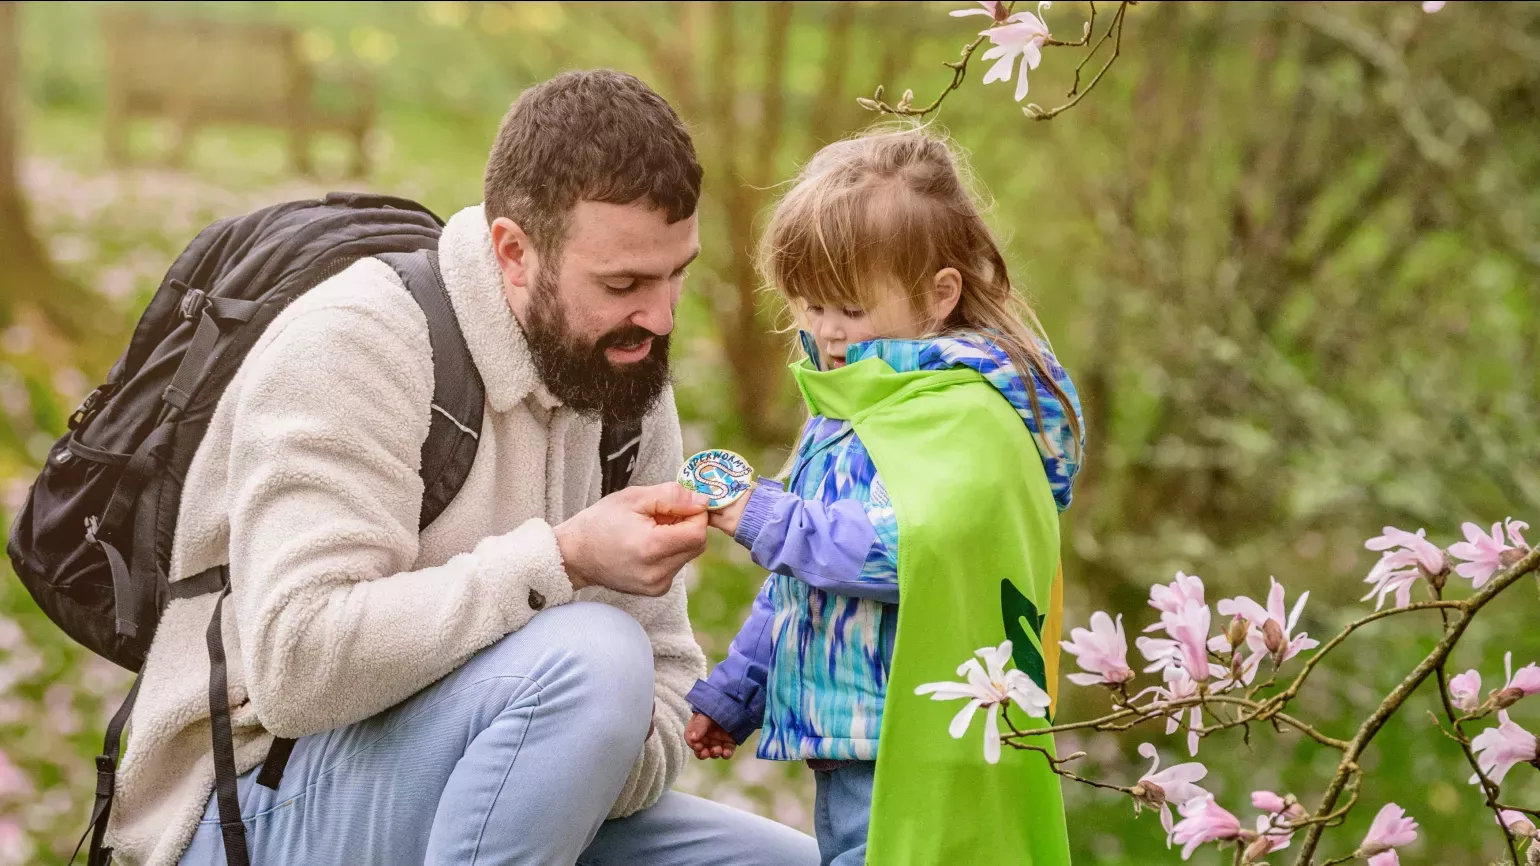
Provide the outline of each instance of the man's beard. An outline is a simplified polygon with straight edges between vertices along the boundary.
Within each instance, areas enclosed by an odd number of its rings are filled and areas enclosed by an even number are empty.
[[[669,334],[659,335],[634,324],[621,325],[587,345],[570,331],[554,279],[541,274],[535,281],[524,329],[536,369],[550,394],[576,412],[608,422],[639,421],[655,404],[669,382]],[[605,350],[614,347],[632,347],[649,338],[653,339],[648,355],[639,361],[616,366],[606,357]]]

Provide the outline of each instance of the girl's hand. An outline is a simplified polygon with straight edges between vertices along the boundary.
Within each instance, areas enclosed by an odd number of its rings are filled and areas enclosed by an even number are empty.
[[[714,720],[702,713],[695,712],[685,730],[685,740],[698,758],[703,760],[713,758],[731,759],[736,745],[731,736]]]
[[[750,490],[726,508],[716,511],[708,511],[709,525],[731,536],[735,534],[741,516],[752,493]]]

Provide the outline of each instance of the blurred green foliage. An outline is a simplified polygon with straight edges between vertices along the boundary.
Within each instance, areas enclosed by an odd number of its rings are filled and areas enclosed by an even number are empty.
[[[1005,85],[980,85],[978,68],[935,118],[967,149],[1013,268],[1083,394],[1089,423],[1088,466],[1064,525],[1070,626],[1098,607],[1127,612],[1130,632],[1152,621],[1144,595],[1179,568],[1205,576],[1211,597],[1265,594],[1269,574],[1313,595],[1301,627],[1322,640],[1363,609],[1361,579],[1373,561],[1361,543],[1386,523],[1427,530],[1442,545],[1456,540],[1460,522],[1540,517],[1540,4],[1454,4],[1430,17],[1414,1],[1370,4],[1142,3],[1131,12],[1121,58],[1091,97],[1049,124],[1026,121]],[[481,168],[501,114],[521,88],[563,69],[604,64],[641,74],[675,103],[695,133],[707,174],[702,256],[679,314],[679,394],[688,447],[733,446],[761,465],[777,465],[801,416],[782,374],[789,356],[776,303],[745,270],[758,218],[779,184],[822,143],[875,119],[853,103],[880,83],[927,101],[950,76],[942,67],[983,20],[946,17],[959,3],[660,4],[243,2],[143,4],[151,14],[286,23],[301,29],[303,54],[326,75],[363,67],[378,82],[380,123],[371,143],[377,176],[345,180],[346,143],[319,142],[319,180],[288,177],[282,133],[255,127],[210,127],[195,140],[187,171],[109,168],[103,157],[104,56],[99,3],[21,4],[20,175],[34,233],[65,280],[92,292],[87,333],[61,338],[32,294],[0,282],[0,460],[8,514],[74,403],[101,377],[167,263],[206,221],[279,200],[361,185],[417,197],[443,214],[480,200]],[[126,678],[62,640],[11,578],[0,582],[0,743],[28,781],[0,799],[0,818],[26,827],[12,863],[67,857],[88,804],[97,732]],[[1380,804],[1394,797],[1424,828],[1404,863],[1481,864],[1499,857],[1498,834],[1470,788],[1458,749],[1427,720],[1432,695],[1420,693],[1371,748],[1363,807],[1324,846],[1329,857],[1350,851]],[[1373,626],[1329,664],[1298,703],[1299,714],[1344,737],[1435,641],[1436,625],[1406,617]],[[1290,735],[1257,730],[1204,743],[1211,789],[1240,814],[1251,789],[1291,790],[1309,805],[1330,776],[1334,758]],[[1108,793],[1066,787],[1079,863],[1166,863],[1158,823]],[[806,773],[741,755],[728,765],[692,766],[682,786],[808,828],[811,799]],[[741,551],[721,543],[702,561],[690,605],[702,644],[719,659],[760,581]],[[1540,656],[1531,583],[1479,622],[1456,653],[1457,669],[1478,666],[1491,682],[1508,648],[1520,664]],[[1060,742],[1089,752],[1082,774],[1132,780],[1138,741],[1160,743],[1166,764],[1182,758],[1182,743],[1153,730]],[[1051,47],[1032,79],[1032,101],[1056,105],[1080,55]],[[1077,35],[1086,5],[1062,2],[1045,14],[1056,35]],[[168,145],[167,128],[147,121],[132,128],[134,150],[151,156]],[[1540,806],[1540,784],[1521,768],[1510,777],[1508,799]],[[1061,718],[1085,717],[1103,706],[1092,690],[1070,689]]]

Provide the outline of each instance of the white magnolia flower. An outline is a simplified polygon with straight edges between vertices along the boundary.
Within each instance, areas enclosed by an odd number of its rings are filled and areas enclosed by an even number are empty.
[[[983,78],[984,85],[996,81],[1007,81],[1011,78],[1017,57],[1021,60],[1015,98],[1019,103],[1028,93],[1028,70],[1037,68],[1041,60],[1041,47],[1050,36],[1048,28],[1039,16],[1026,11],[1010,15],[1003,23],[980,33],[991,40],[993,46],[982,56],[983,60],[997,60]],[[1045,0],[1038,5],[1039,14],[1052,6],[1049,0]]]
[[[997,763],[1000,755],[1001,741],[998,724],[1001,707],[1009,702],[1021,707],[1030,717],[1041,718],[1046,716],[1050,701],[1050,697],[1023,672],[1017,669],[1005,670],[1005,664],[1011,660],[1012,644],[1008,639],[996,647],[987,647],[977,650],[975,655],[984,660],[984,666],[976,659],[969,659],[957,669],[958,676],[965,677],[965,682],[942,681],[919,685],[914,692],[918,695],[931,694],[934,701],[968,699],[968,704],[954,716],[948,731],[954,739],[959,739],[966,733],[977,710],[982,707],[988,707],[984,736],[984,757],[990,764]]]

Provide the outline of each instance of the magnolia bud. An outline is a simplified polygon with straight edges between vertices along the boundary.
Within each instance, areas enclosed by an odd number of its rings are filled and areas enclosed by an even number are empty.
[[[1262,629],[1265,645],[1268,651],[1275,655],[1279,654],[1286,646],[1282,627],[1275,619],[1268,619]]]
[[[1442,590],[1446,583],[1445,575],[1449,572],[1446,563],[1439,571],[1433,572],[1420,565],[1418,567],[1423,576],[1432,587],[1436,590]]]
[[[1495,708],[1500,709],[1504,709],[1514,704],[1524,697],[1524,692],[1520,689],[1511,687],[1499,690],[1493,690],[1490,694],[1490,698]]]
[[[1150,780],[1142,780],[1131,790],[1135,798],[1153,807],[1157,808],[1166,803],[1166,796],[1162,787]]]
[[[1235,615],[1226,630],[1226,637],[1232,649],[1239,648],[1245,639],[1249,629],[1249,622],[1240,615]]]
[[[1263,835],[1257,837],[1246,846],[1242,858],[1242,864],[1252,864],[1259,863],[1272,849],[1274,839]]]
[[[879,105],[874,100],[862,97],[858,97],[856,100],[860,106],[868,110],[879,110]]]
[[[1522,817],[1513,820],[1507,824],[1508,828],[1514,835],[1525,838],[1534,838],[1536,835],[1536,828],[1533,822],[1526,817]]]
[[[1518,548],[1506,548],[1499,553],[1499,564],[1504,568],[1509,568],[1516,564],[1529,552],[1528,549]]]
[[[1540,845],[1532,844],[1529,848],[1526,858],[1528,866],[1540,866]]]

